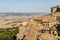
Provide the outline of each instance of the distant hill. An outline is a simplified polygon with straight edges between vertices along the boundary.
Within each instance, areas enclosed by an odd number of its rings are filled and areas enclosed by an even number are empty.
[[[26,13],[11,13],[13,12],[9,13],[11,12],[8,12],[4,13],[0,13],[0,15],[12,16],[29,16],[38,15],[42,15],[47,14],[49,13],[44,13],[38,12]]]

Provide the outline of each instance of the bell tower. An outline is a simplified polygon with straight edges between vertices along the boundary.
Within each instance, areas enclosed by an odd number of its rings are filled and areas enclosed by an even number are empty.
[[[60,6],[58,5],[51,8],[51,13],[60,12]]]

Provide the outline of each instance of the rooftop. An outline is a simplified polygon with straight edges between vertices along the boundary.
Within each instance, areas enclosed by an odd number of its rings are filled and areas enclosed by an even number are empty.
[[[60,8],[60,5],[56,5],[58,6],[54,6],[51,8]]]

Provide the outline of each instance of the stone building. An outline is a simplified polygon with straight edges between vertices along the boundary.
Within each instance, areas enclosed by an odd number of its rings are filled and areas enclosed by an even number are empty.
[[[52,18],[46,18],[48,19],[44,19],[42,24],[46,27],[51,27],[57,24],[58,22],[58,21]]]
[[[52,6],[51,11],[52,13],[56,12],[60,12],[60,6],[58,5],[53,7]]]
[[[41,16],[33,19],[35,21],[39,23],[37,24],[41,24],[45,26],[43,27],[51,27],[57,24],[58,22],[54,17],[54,20],[52,16],[51,18],[49,14],[49,16],[47,15],[43,15],[45,16]]]

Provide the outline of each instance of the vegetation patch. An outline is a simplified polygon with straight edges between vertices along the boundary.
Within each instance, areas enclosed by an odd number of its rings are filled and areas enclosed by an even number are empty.
[[[2,29],[4,28],[0,29],[0,40],[16,40],[16,35],[19,31],[18,27],[14,28],[10,28]]]

